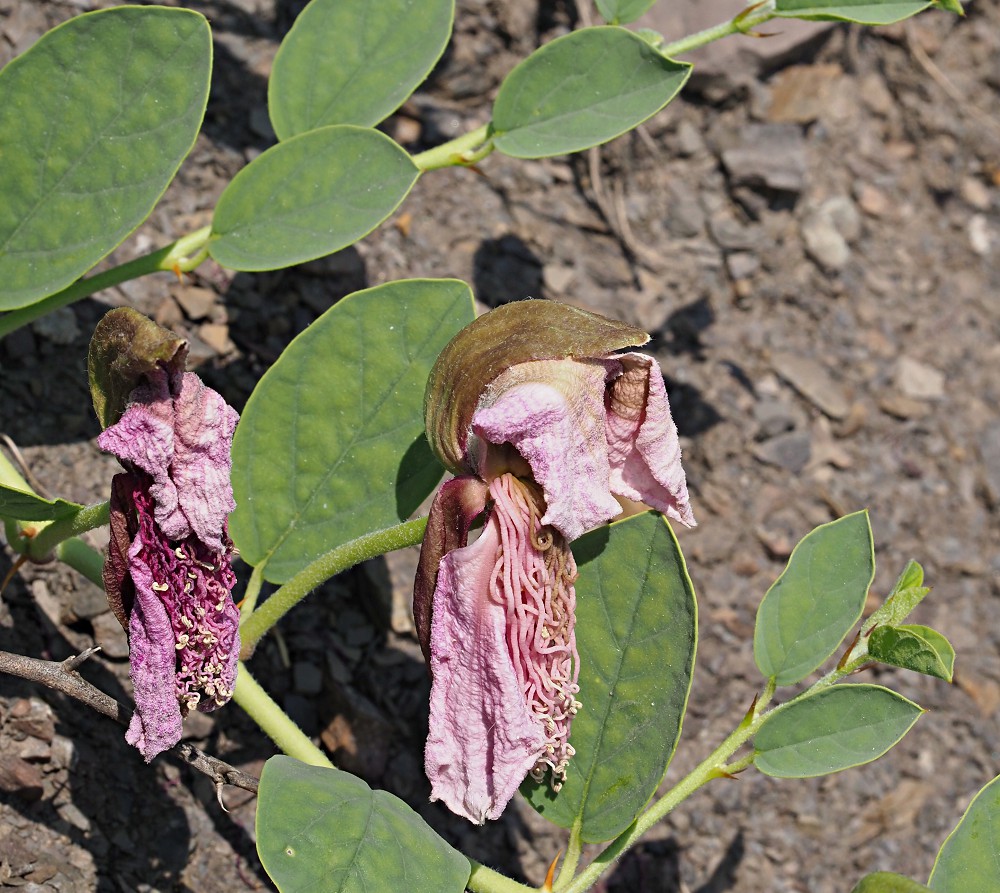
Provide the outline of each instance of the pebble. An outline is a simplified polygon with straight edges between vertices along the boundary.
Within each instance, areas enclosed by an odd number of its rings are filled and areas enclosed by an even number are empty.
[[[306,661],[296,661],[292,668],[294,689],[300,694],[308,696],[319,694],[323,685],[323,675],[321,669],[313,663]]]
[[[931,411],[925,402],[898,394],[890,392],[881,395],[878,402],[879,408],[887,414],[899,419],[916,419],[923,418]]]
[[[749,252],[734,252],[726,256],[726,264],[728,272],[732,279],[737,280],[742,280],[750,278],[760,270],[760,261],[756,254]]]
[[[794,429],[805,421],[803,414],[797,407],[778,399],[764,398],[754,405],[754,417],[758,424],[757,437],[761,440],[767,440]]]
[[[930,365],[903,355],[897,362],[895,374],[895,383],[900,392],[906,397],[916,400],[931,401],[941,399],[944,395],[945,375]]]
[[[573,282],[575,275],[575,267],[556,263],[546,265],[543,270],[543,283],[547,290],[558,295],[565,295]]]
[[[994,506],[1000,506],[1000,422],[994,422],[979,435],[979,450],[983,465],[983,473],[986,490]]]
[[[782,70],[772,80],[771,102],[767,114],[768,119],[775,122],[809,123],[821,117],[830,106],[833,93],[843,73],[841,66],[835,63],[808,65],[793,65]]]
[[[0,791],[13,794],[26,801],[33,802],[41,798],[43,791],[42,773],[39,767],[11,754],[0,754]]]
[[[199,326],[198,332],[199,338],[217,354],[226,354],[235,350],[235,346],[229,336],[229,325],[218,323],[205,323]]]
[[[765,189],[797,196],[803,191],[808,168],[804,138],[799,125],[780,123],[767,123],[748,125],[741,134],[741,144],[722,153],[722,161],[733,186],[748,186],[755,190]]]
[[[808,256],[827,272],[838,272],[845,268],[850,259],[851,251],[846,239],[838,230],[830,216],[821,212],[814,212],[806,217],[801,226],[801,233]]]
[[[11,708],[9,716],[9,723],[12,728],[23,734],[43,741],[47,743],[52,741],[55,734],[54,719],[53,711],[48,704],[36,697],[18,699]]]
[[[216,303],[218,297],[214,291],[201,287],[190,286],[179,289],[173,296],[189,319],[197,321],[209,317]]]
[[[779,352],[772,355],[771,364],[775,372],[800,394],[807,399],[828,416],[837,420],[845,418],[850,410],[850,403],[842,387],[814,360],[789,353]]]
[[[977,213],[970,218],[967,229],[970,245],[974,252],[982,256],[989,254],[993,249],[995,243],[999,240],[997,233],[990,225],[985,215]]]
[[[682,120],[676,130],[675,147],[677,154],[683,157],[696,156],[705,150],[704,142],[698,128],[690,121]]]
[[[107,596],[103,590],[94,585],[81,582],[73,593],[70,603],[70,609],[75,619],[92,619],[110,610]]]
[[[83,812],[76,806],[72,803],[67,803],[58,807],[58,812],[61,818],[69,824],[81,831],[88,832],[91,827],[91,822]]]
[[[754,454],[761,461],[797,474],[801,472],[809,462],[811,457],[811,438],[807,432],[797,432],[793,431],[778,435],[755,447]]]
[[[129,653],[128,642],[125,632],[112,612],[108,611],[92,619],[92,623],[95,642],[102,647],[102,652],[109,658],[119,660],[127,659]]]
[[[988,211],[992,204],[992,195],[990,190],[980,179],[973,177],[964,177],[960,185],[960,193],[964,201],[978,211]]]
[[[678,238],[692,238],[702,234],[705,226],[705,214],[700,202],[698,194],[689,184],[679,180],[670,182],[665,202],[666,208],[665,224],[669,233]]]
[[[858,205],[865,214],[877,218],[886,215],[891,207],[891,202],[884,192],[870,183],[861,183],[854,189]]]
[[[37,335],[54,344],[63,346],[71,344],[80,336],[81,332],[74,312],[68,305],[49,312],[32,323],[32,329]]]

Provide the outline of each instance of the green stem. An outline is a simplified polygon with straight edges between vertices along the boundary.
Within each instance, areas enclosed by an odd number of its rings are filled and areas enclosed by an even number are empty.
[[[244,663],[240,662],[233,698],[284,753],[310,765],[328,768],[334,768],[330,760],[302,731],[264,690],[250,673]]]
[[[525,893],[529,891],[537,893],[535,889],[515,881],[469,858],[472,867],[472,871],[466,888],[473,893]]]
[[[104,557],[101,553],[78,538],[75,537],[61,541],[54,549],[54,557],[76,570],[97,586],[104,590],[103,571]]]
[[[0,338],[52,311],[102,290],[153,272],[176,270],[187,272],[198,266],[207,256],[207,243],[211,233],[211,226],[206,226],[158,250],[90,277],[78,280],[66,288],[25,307],[0,315]]]
[[[560,891],[571,882],[578,866],[582,851],[582,843],[580,835],[582,821],[578,818],[571,830],[566,852],[554,885],[555,890]]]
[[[468,133],[412,157],[412,161],[422,172],[452,166],[473,164],[483,159],[494,150],[490,136],[490,124],[486,124]]]
[[[110,503],[106,501],[84,507],[70,517],[54,521],[41,528],[29,544],[28,554],[35,558],[43,558],[63,541],[82,533],[108,524],[110,519]]]
[[[687,53],[722,38],[739,33],[748,34],[754,27],[767,21],[775,16],[768,2],[759,9],[745,12],[725,22],[659,47],[661,53],[670,58]]]
[[[427,519],[419,518],[389,528],[365,535],[342,545],[319,557],[296,574],[270,596],[241,623],[242,657],[249,657],[262,637],[272,627],[293,607],[314,589],[335,575],[365,560],[405,547],[418,544],[422,538]]]
[[[729,757],[752,737],[766,716],[763,712],[774,692],[773,682],[769,682],[763,694],[737,728],[704,760],[682,780],[653,804],[621,835],[617,838],[567,886],[561,889],[560,893],[582,893],[590,888],[607,869],[654,825],[660,821],[680,803],[709,781],[719,777]]]
[[[244,596],[240,605],[241,617],[241,623],[248,619],[255,609],[257,600],[263,583],[263,564],[258,564],[253,570],[245,591]]]

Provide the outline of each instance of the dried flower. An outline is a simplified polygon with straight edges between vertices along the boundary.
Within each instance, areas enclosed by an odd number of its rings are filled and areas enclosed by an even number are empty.
[[[453,811],[479,823],[499,816],[527,773],[560,789],[574,750],[568,740],[572,718],[582,706],[577,699],[579,662],[574,636],[576,567],[568,542],[622,512],[618,498],[645,502],[685,525],[693,525],[678,441],[659,367],[648,355],[612,351],[642,343],[649,337],[632,327],[557,304],[535,301],[506,305],[468,326],[442,354],[430,377],[425,405],[429,438],[439,455],[459,476],[443,485],[431,508],[415,585],[413,613],[432,674],[430,730],[424,759],[434,799],[442,799]],[[470,527],[479,515],[485,518],[480,538],[468,545]]]
[[[147,761],[180,741],[182,718],[193,708],[208,712],[227,702],[232,694],[239,654],[238,611],[230,594],[236,579],[231,567],[233,547],[227,533],[227,516],[235,506],[230,483],[230,447],[238,416],[219,394],[204,385],[195,374],[182,372],[186,345],[181,341],[169,360],[145,365],[138,380],[119,419],[99,436],[98,445],[117,456],[126,470],[112,479],[111,540],[103,577],[110,604],[129,636],[131,674],[137,706],[125,738],[140,750]],[[133,316],[109,318],[121,311],[112,311],[98,327],[94,342],[106,345],[126,327],[137,325]],[[101,359],[98,349],[92,346],[91,369]],[[109,414],[116,415],[112,400],[107,402]]]

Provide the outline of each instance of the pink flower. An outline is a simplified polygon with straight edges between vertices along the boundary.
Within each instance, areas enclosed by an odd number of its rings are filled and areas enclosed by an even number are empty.
[[[140,750],[147,762],[180,740],[182,717],[195,707],[206,712],[226,703],[232,694],[239,653],[238,612],[230,593],[235,583],[226,520],[235,505],[229,480],[231,441],[238,417],[218,393],[204,386],[196,375],[159,368],[145,374],[145,383],[135,388],[123,416],[98,437],[99,445],[119,458],[127,470],[113,479],[111,505],[111,542],[104,574],[109,601],[129,635],[131,674],[137,706],[125,738]]]
[[[677,439],[660,370],[654,359],[639,353],[563,356],[558,343],[546,357],[532,331],[530,355],[498,372],[481,386],[471,412],[454,404],[463,397],[462,353],[492,356],[491,335],[518,359],[520,328],[556,323],[568,313],[576,325],[619,325],[547,302],[522,302],[481,317],[456,338],[466,345],[446,350],[431,376],[426,401],[429,438],[451,467],[467,472],[443,485],[431,507],[414,591],[414,615],[432,675],[430,728],[424,760],[434,798],[477,824],[498,817],[528,773],[558,790],[567,779],[571,719],[583,705],[577,700],[579,663],[574,634],[576,568],[569,542],[622,512],[619,498],[644,502],[687,526],[694,526]],[[469,545],[469,529],[480,515],[485,521],[478,539]],[[502,327],[483,320],[501,311],[509,317]],[[635,330],[625,327],[625,344],[642,343]]]

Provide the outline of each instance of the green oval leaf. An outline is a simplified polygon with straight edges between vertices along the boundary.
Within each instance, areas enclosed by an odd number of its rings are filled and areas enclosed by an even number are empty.
[[[1000,890],[1000,775],[978,792],[958,824],[945,841],[938,854],[927,885],[937,893],[965,893]]]
[[[852,22],[870,25],[881,25],[890,24],[912,16],[934,5],[928,0],[861,0],[775,0],[775,13],[777,17],[813,20],[824,20]]]
[[[871,762],[881,756],[899,741],[924,712],[919,706],[891,690],[876,685],[858,684],[827,688],[777,709],[764,721],[754,738],[754,763],[761,772],[776,777],[801,778],[823,775]]]
[[[572,543],[580,573],[576,585],[577,645],[580,657],[579,699],[584,705],[572,723],[571,742],[577,752],[569,764],[567,780],[558,794],[527,779],[521,790],[539,814],[566,829],[579,822],[581,839],[586,842],[608,841],[629,826],[648,801],[662,780],[677,745],[690,687],[697,640],[697,607],[694,593],[677,540],[661,515],[646,513],[591,532]]]
[[[778,685],[792,684],[805,678],[831,655],[860,617],[875,569],[873,540],[867,512],[863,510],[814,529],[796,545],[785,569],[766,594],[758,610],[754,639],[754,654],[757,665],[766,677],[775,677]]]
[[[47,521],[64,519],[75,515],[83,506],[60,499],[51,500],[45,499],[33,493],[8,486],[0,485],[0,517],[24,521]]]
[[[245,560],[252,565],[266,564],[265,579],[281,583],[320,555],[359,536],[399,523],[409,517],[435,486],[443,471],[423,438],[423,389],[434,360],[453,335],[474,318],[472,296],[467,284],[454,280],[403,280],[358,292],[341,300],[298,336],[261,379],[246,405],[234,438],[232,480],[237,507],[230,519],[230,533]]]
[[[310,766],[285,756],[274,756],[265,763],[260,781],[256,819],[257,850],[265,870],[282,893],[321,891],[325,893],[370,893],[374,890],[399,891],[434,891],[462,893],[472,869],[468,860],[436,834],[424,820],[400,799],[384,791],[374,791],[360,779],[341,770]]]
[[[953,647],[944,636],[929,627],[917,625],[904,625],[896,627],[881,626],[875,629],[868,639],[868,652],[870,656],[884,663],[952,682],[955,652]]]
[[[298,16],[276,55],[268,89],[268,103],[271,122],[280,140],[326,125],[343,124],[373,126],[397,109],[426,77],[440,57],[451,35],[455,0],[313,0]]]
[[[387,218],[406,196],[420,174],[407,153],[392,140],[376,130],[350,126],[320,127],[264,151],[234,178],[221,195],[213,218],[210,254],[219,264],[242,272],[278,269],[332,253],[356,242]]]
[[[603,26],[575,31],[547,43],[514,68],[501,85],[493,110],[494,146],[504,154],[522,158],[537,158],[579,151],[607,141],[630,130],[663,108],[680,90],[690,73],[691,65],[666,58],[636,34],[619,27]]]
[[[900,875],[888,872],[877,872],[868,875],[859,882],[852,891],[852,893],[928,893],[929,888],[910,879]]]
[[[611,24],[624,24],[634,21],[640,17],[658,1],[656,0],[596,0],[596,5],[602,17]]]
[[[194,143],[204,115],[211,71],[211,36],[205,17],[192,11],[157,7],[124,7],[80,15],[49,32],[0,72],[0,253],[0,310],[22,307],[68,286],[120,244],[149,214]]]

